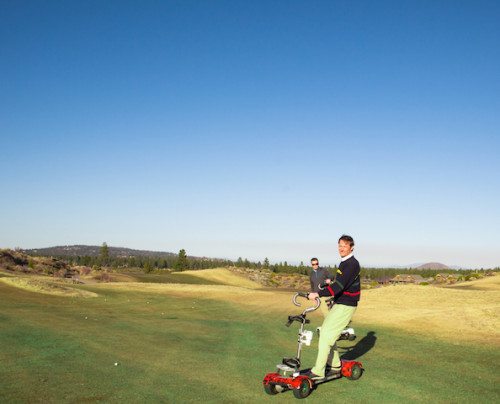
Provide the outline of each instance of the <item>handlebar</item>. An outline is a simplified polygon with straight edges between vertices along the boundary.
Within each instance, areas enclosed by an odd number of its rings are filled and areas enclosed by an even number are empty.
[[[324,283],[319,285],[318,286],[319,290],[323,290],[330,285],[332,284],[330,283]]]
[[[302,305],[296,301],[297,297],[302,297],[308,299],[308,293],[302,292],[298,292],[293,296],[292,301],[296,306],[300,307]],[[303,314],[314,311],[319,308],[319,307],[321,303],[320,299],[317,297],[315,299],[315,306],[313,306],[306,308],[303,312]]]

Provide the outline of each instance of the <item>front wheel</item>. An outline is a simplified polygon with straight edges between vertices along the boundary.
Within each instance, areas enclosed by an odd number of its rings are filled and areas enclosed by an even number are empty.
[[[278,389],[277,391],[276,385],[272,384],[265,384],[264,387],[266,393],[270,395],[274,395],[278,394]]]
[[[294,389],[293,392],[294,396],[298,399],[302,399],[308,397],[311,392],[311,384],[309,380],[307,379],[303,379],[298,389]]]

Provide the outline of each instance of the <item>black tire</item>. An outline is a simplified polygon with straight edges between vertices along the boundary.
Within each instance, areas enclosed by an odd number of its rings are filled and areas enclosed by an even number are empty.
[[[266,393],[270,395],[274,395],[278,394],[278,390],[277,390],[275,385],[273,384],[264,384],[264,389]]]
[[[312,389],[311,384],[311,383],[308,379],[304,379],[301,383],[299,388],[297,389],[293,389],[293,393],[294,395],[297,399],[301,399],[306,398],[310,394]]]
[[[352,371],[351,376],[350,376],[347,378],[351,380],[355,380],[359,379],[362,375],[363,371],[363,369],[360,365],[356,364],[352,367]]]

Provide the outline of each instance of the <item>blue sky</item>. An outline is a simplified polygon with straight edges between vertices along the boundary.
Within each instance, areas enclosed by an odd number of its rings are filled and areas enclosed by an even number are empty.
[[[432,261],[467,267],[500,266],[500,85],[500,3],[493,1],[107,1],[4,1],[0,3],[0,123],[2,196],[0,200],[0,246],[31,248],[72,244],[101,244],[175,252],[184,247],[190,255],[296,262],[319,256],[321,263],[338,263],[336,241],[343,232],[356,239],[356,254],[363,266],[401,265]]]

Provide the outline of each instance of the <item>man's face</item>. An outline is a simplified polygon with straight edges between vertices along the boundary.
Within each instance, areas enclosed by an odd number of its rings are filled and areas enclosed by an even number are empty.
[[[352,246],[351,248],[350,243],[343,240],[340,240],[338,244],[338,249],[339,253],[342,258],[349,255],[352,251]]]
[[[314,270],[317,270],[319,265],[318,261],[313,260],[312,262],[311,260],[311,265]]]

